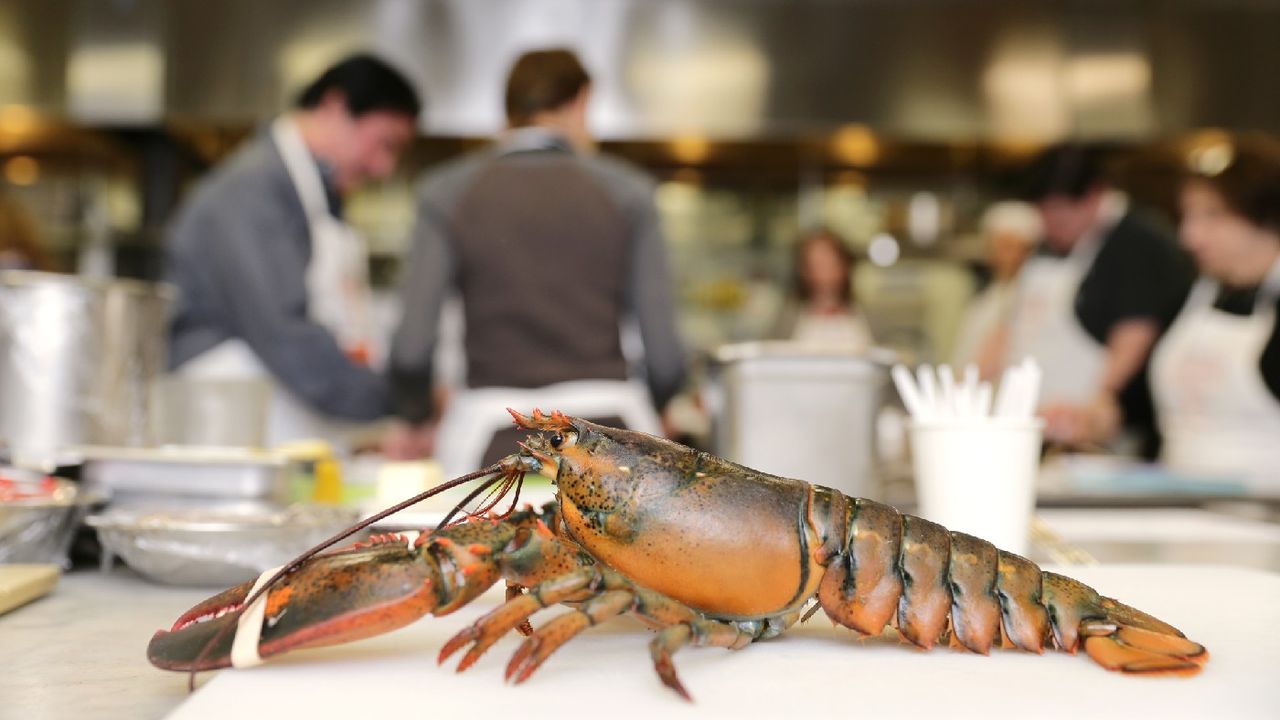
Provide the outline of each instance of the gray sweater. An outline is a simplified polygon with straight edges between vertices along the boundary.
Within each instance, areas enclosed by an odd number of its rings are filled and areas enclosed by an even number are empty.
[[[263,132],[205,178],[185,201],[169,231],[167,276],[181,294],[170,327],[170,367],[176,368],[227,339],[238,338],[246,342],[277,380],[316,411],[332,417],[356,421],[374,420],[390,410],[388,385],[384,377],[349,360],[331,333],[308,317],[305,275],[311,248],[307,218],[280,155],[268,134]]]
[[[530,388],[577,379],[622,379],[629,375],[619,342],[619,319],[634,317],[644,343],[644,374],[656,406],[663,406],[681,386],[685,373],[684,356],[676,329],[672,290],[652,182],[633,167],[605,156],[573,153],[558,136],[526,128],[516,138],[453,162],[426,176],[421,187],[417,224],[402,287],[403,321],[393,343],[392,368],[398,414],[414,422],[430,415],[429,386],[441,306],[452,291],[461,292],[466,324],[467,383],[472,387],[501,386]]]

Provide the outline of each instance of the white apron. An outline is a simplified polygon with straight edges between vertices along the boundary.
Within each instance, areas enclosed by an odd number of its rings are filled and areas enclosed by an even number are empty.
[[[1100,238],[1078,244],[1066,258],[1036,257],[1029,260],[1020,272],[1017,305],[1011,321],[1007,362],[1016,363],[1029,356],[1035,359],[1043,371],[1039,405],[1059,404],[1082,404],[1092,401],[1097,395],[1106,360],[1106,348],[1087,333],[1075,315],[1075,300],[1081,283],[1095,260],[1101,245]]]
[[[973,298],[966,310],[958,332],[952,362],[953,367],[961,368],[972,362],[977,362],[989,337],[1008,326],[1016,297],[1016,284],[1009,282],[992,281],[992,283]]]
[[[308,218],[311,252],[306,277],[308,317],[332,332],[339,344],[354,360],[369,363],[376,361],[379,348],[375,347],[365,244],[355,229],[330,214],[319,171],[294,123],[285,116],[275,120],[270,131]],[[272,389],[266,426],[266,445],[271,446],[295,440],[324,439],[341,452],[348,448],[349,434],[356,426],[315,413],[272,375],[245,341],[233,337],[183,364],[177,371],[181,376],[199,379],[260,379],[266,381]]]
[[[1269,282],[1259,291],[1253,314],[1241,317],[1213,308],[1219,289],[1215,281],[1200,279],[1182,311],[1158,345],[1151,363],[1152,388],[1163,439],[1162,461],[1177,471],[1244,481],[1251,491],[1280,495],[1280,404],[1262,380],[1257,363],[1275,325],[1275,301],[1280,294],[1280,262],[1270,272]]]
[[[436,457],[445,478],[459,476],[478,469],[495,432],[512,426],[512,419],[505,409],[509,407],[526,414],[537,408],[547,412],[558,410],[576,417],[620,417],[629,429],[654,434],[661,433],[660,421],[643,384],[635,380],[583,380],[558,383],[540,388],[528,389],[501,387],[473,388],[458,392],[450,401],[442,418],[436,441]]]

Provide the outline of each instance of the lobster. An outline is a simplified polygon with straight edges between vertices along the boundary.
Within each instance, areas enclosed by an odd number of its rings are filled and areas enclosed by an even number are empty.
[[[381,535],[349,548],[317,554],[344,535],[338,535],[274,573],[227,590],[194,607],[151,639],[147,655],[154,666],[191,673],[253,663],[290,650],[347,642],[396,629],[429,614],[442,617],[467,604],[501,579],[507,583],[506,602],[454,636],[439,652],[440,663],[466,647],[457,669],[464,670],[511,630],[527,636],[507,665],[506,678],[519,683],[529,678],[558,648],[591,626],[628,612],[657,631],[649,644],[654,668],[662,683],[689,700],[671,659],[676,651],[691,645],[735,649],[773,637],[820,609],[835,623],[872,636],[891,626],[906,640],[924,649],[945,644],[985,655],[994,647],[1014,647],[1039,654],[1054,648],[1074,654],[1080,649],[1104,668],[1130,674],[1195,674],[1208,659],[1207,649],[1160,620],[979,539],[867,499],[847,497],[836,490],[762,473],[667,440],[553,413],[527,416],[510,410],[517,425],[531,431],[520,452],[425,494],[485,478],[436,529],[416,536]],[[554,480],[557,500],[542,507],[492,512],[505,493],[521,483],[526,473],[540,473]],[[530,616],[555,603],[572,608],[534,630]],[[482,507],[453,522],[460,509],[487,489]],[[365,521],[369,523],[418,500],[420,496]]]

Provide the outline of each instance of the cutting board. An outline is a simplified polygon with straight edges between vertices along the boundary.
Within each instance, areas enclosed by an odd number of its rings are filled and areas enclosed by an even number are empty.
[[[0,566],[0,615],[23,605],[51,591],[56,585],[60,575],[58,566],[50,564],[14,564]]]
[[[1106,672],[1084,656],[1052,652],[1039,656],[1015,650],[995,651],[988,657],[947,649],[924,652],[897,642],[890,634],[868,640],[832,626],[821,615],[780,637],[739,650],[689,648],[677,654],[674,661],[695,702],[687,704],[661,685],[653,673],[647,645],[652,635],[635,621],[622,619],[591,628],[564,646],[526,684],[504,684],[503,669],[520,639],[504,637],[467,673],[455,674],[452,663],[437,667],[434,657],[445,641],[470,621],[502,600],[500,593],[490,593],[450,617],[426,619],[400,631],[349,645],[298,652],[253,669],[218,672],[169,716],[173,720],[225,720],[230,717],[291,717],[319,720],[359,717],[508,717],[512,718],[565,717],[830,718],[1126,718],[1280,718],[1280,631],[1280,575],[1239,568],[1139,565],[1057,569],[1170,622],[1209,648],[1212,656],[1203,672],[1194,678],[1135,677]],[[534,616],[535,628],[565,609],[556,607]],[[175,673],[172,683],[185,684],[186,677]]]

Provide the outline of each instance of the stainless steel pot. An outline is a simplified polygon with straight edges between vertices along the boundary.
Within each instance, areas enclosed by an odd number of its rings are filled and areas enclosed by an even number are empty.
[[[882,350],[856,354],[785,342],[761,342],[723,346],[715,352],[712,367],[712,384],[706,400],[712,415],[715,450],[719,455],[761,471],[835,488],[851,496],[873,497],[878,494],[875,427],[893,354]]]
[[[174,292],[167,287],[126,280],[98,281],[67,275],[18,271],[0,272],[0,440],[6,442],[12,463],[36,467],[47,466],[67,448],[84,444],[115,445],[143,445],[149,441],[149,391],[152,380],[164,369],[167,349],[167,319]]]

